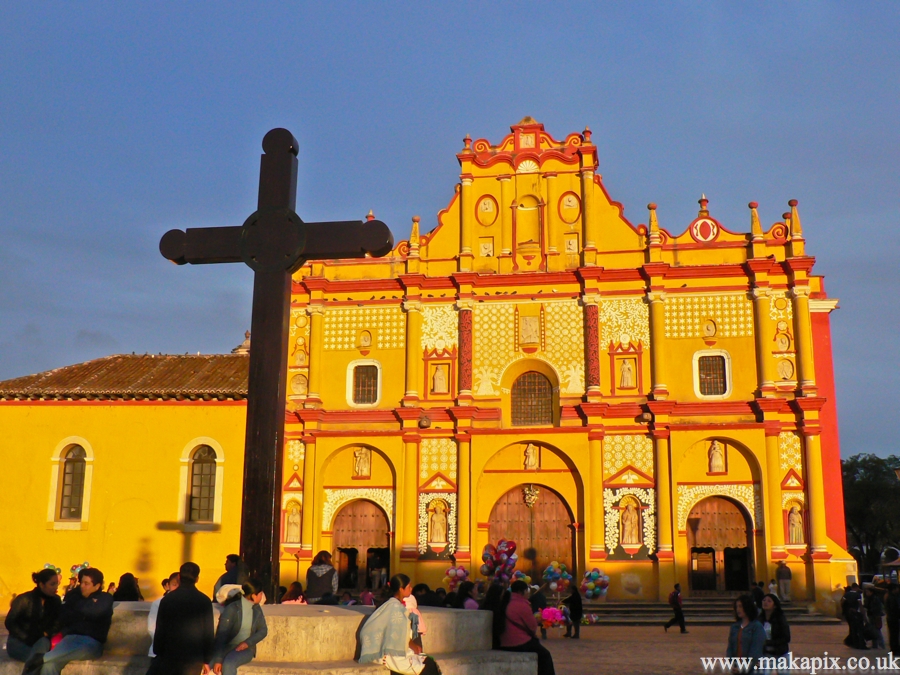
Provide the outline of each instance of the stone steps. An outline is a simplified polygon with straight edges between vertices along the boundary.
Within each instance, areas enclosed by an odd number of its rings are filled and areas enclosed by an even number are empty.
[[[487,673],[494,675],[523,675],[537,672],[536,655],[490,651],[473,651],[463,653],[439,655],[435,657],[444,675],[480,675]],[[254,661],[239,669],[240,675],[371,675],[386,672],[380,664],[359,664],[354,661],[288,662]],[[73,661],[62,671],[67,675],[145,675],[152,659],[145,656],[137,657],[110,655],[94,661]],[[10,660],[4,652],[0,657],[0,675],[21,675],[23,664]]]

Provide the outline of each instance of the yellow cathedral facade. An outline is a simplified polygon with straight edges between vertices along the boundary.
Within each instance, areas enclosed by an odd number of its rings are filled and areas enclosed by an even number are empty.
[[[724,227],[701,198],[696,220],[668,231],[649,204],[646,224],[632,224],[604,187],[589,129],[558,140],[528,116],[497,143],[465,137],[456,191],[428,233],[414,217],[410,236],[382,259],[312,261],[293,275],[282,499],[281,583],[301,579],[318,550],[331,551],[344,588],[376,587],[395,571],[436,586],[453,560],[478,578],[484,547],[503,538],[517,541],[520,567],[526,574],[559,560],[577,573],[599,567],[610,579],[609,600],[659,600],[679,581],[686,594],[742,591],[753,581],[772,578],[780,561],[792,569],[794,599],[827,604],[834,588],[856,574],[855,560],[847,553],[829,321],[835,306],[807,254],[796,200],[781,221],[763,229],[754,202],[749,205],[749,233]],[[13,552],[0,561],[0,599],[26,586],[27,573],[50,561],[64,568],[84,559],[108,571],[159,579],[189,556],[209,570],[208,586],[239,538],[247,358],[238,354],[197,357],[114,357],[0,383],[1,446],[7,469],[0,477],[5,512],[12,513]]]

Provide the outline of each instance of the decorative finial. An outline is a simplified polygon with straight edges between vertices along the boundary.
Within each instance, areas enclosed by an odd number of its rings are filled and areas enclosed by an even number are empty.
[[[752,241],[759,242],[763,240],[763,234],[758,214],[758,203],[754,201],[747,204],[751,212],[751,229]]]
[[[647,207],[649,211],[649,229],[651,233],[659,231],[657,215],[656,213],[657,205],[654,203],[649,203]]]
[[[700,206],[699,216],[708,216],[709,212],[707,206],[709,201],[703,193],[701,198],[698,202]]]
[[[375,220],[375,217],[372,209],[371,211],[371,208],[366,217],[366,221],[371,221]]]
[[[466,135],[463,140],[464,140],[464,150],[467,151],[471,151],[472,142],[471,138],[469,134],[466,134]]]
[[[418,251],[420,243],[420,238],[419,229],[420,217],[416,215],[412,217],[412,224],[411,233],[409,241],[410,249],[410,254],[418,254]]]
[[[802,229],[798,209],[798,200],[792,198],[788,203],[791,208],[791,232],[793,238],[802,237]]]
[[[586,125],[582,135],[585,142],[590,142],[591,140],[592,133],[589,127]]]
[[[657,214],[656,210],[658,206],[654,203],[649,203],[647,206],[649,213],[648,243],[651,248],[650,255],[650,261],[659,261],[660,252],[659,247],[662,243],[662,237],[659,228]]]

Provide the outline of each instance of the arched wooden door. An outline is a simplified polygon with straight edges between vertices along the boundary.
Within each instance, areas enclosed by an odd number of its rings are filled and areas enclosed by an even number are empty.
[[[389,525],[387,517],[381,508],[369,500],[357,500],[344,505],[335,517],[332,529],[335,565],[338,571],[340,587],[349,589],[380,588],[390,573],[389,567],[390,553]]]
[[[557,493],[543,486],[533,486],[537,491],[537,499],[531,507],[525,501],[525,490],[528,485],[519,485],[503,495],[494,505],[489,520],[489,541],[495,545],[500,539],[515,540],[519,559],[518,568],[534,577],[535,571],[539,574],[550,562],[555,560],[565,564],[574,575],[573,563],[575,559],[573,528],[573,520],[565,503]]]
[[[753,577],[752,526],[749,516],[741,506],[726,498],[713,496],[705,499],[693,506],[687,520],[687,540],[691,555],[691,589],[697,591],[738,591],[747,590]]]

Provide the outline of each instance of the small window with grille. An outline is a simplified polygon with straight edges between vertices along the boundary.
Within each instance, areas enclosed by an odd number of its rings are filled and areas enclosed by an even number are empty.
[[[552,386],[549,380],[542,374],[534,371],[523,373],[514,383],[511,390],[511,410],[512,426],[526,426],[545,425],[553,423],[553,405]]]
[[[378,367],[374,365],[359,365],[354,368],[353,375],[353,403],[362,405],[369,404],[375,404],[378,399]]]
[[[700,394],[704,396],[718,396],[725,395],[728,390],[726,360],[724,356],[718,355],[708,355],[704,356],[700,356],[697,362],[699,386]]]
[[[213,522],[215,507],[216,467],[216,452],[210,447],[205,445],[199,447],[193,454],[191,466],[191,489],[189,499],[189,521],[198,523]]]
[[[86,452],[81,446],[73,446],[66,454],[62,468],[62,486],[60,495],[59,520],[80,520],[82,516],[86,462]]]

